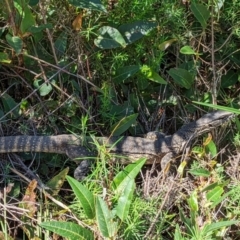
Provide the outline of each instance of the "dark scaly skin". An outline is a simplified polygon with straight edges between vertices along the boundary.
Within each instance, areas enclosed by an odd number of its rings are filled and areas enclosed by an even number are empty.
[[[213,129],[230,120],[235,115],[231,113],[223,111],[218,111],[206,114],[198,120],[185,125],[174,134],[171,136],[166,136],[160,135],[154,140],[145,138],[128,136],[120,137],[95,137],[95,140],[99,142],[99,144],[105,144],[111,153],[114,153],[136,159],[141,156],[149,158],[163,154],[165,155],[162,161],[162,167],[175,155],[181,153],[186,145],[190,144],[191,140]],[[49,136],[14,136],[0,137],[0,153],[21,152],[44,152],[65,154],[72,159],[79,158],[97,157],[97,152],[92,138],[86,137],[84,141],[80,137],[64,134],[65,135]],[[83,167],[82,168],[88,169],[87,163],[82,163]],[[84,172],[80,168],[78,172]]]

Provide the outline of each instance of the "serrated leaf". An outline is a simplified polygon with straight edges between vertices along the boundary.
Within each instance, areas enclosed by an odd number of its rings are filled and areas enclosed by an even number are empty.
[[[6,37],[6,39],[9,45],[13,48],[16,53],[16,54],[20,54],[22,50],[23,44],[23,43],[22,39],[16,36],[12,36],[9,34],[7,34]]]
[[[157,23],[155,22],[143,20],[139,20],[132,23],[125,24],[121,25],[118,29],[120,32],[125,38],[127,44],[130,44],[136,41],[146,35],[153,29],[157,27]]]
[[[128,130],[129,127],[131,127],[131,125],[135,123],[138,116],[138,114],[134,114],[130,115],[121,119],[118,123],[114,124],[111,129],[113,137],[114,136],[118,136],[120,135],[127,130]]]
[[[76,180],[73,178],[69,176],[66,177],[70,185],[76,196],[80,202],[86,215],[91,219],[95,217],[95,206],[94,197],[92,193],[84,186]]]
[[[116,83],[120,83],[124,82],[124,80],[132,76],[140,70],[140,66],[136,65],[131,65],[133,66],[125,66],[120,68],[116,70],[116,73],[114,77],[113,76],[113,81]]]
[[[171,68],[168,72],[171,77],[172,77],[176,84],[177,84],[187,89],[190,89],[194,81],[194,78],[192,74],[188,71],[184,69],[178,68]]]
[[[62,222],[54,221],[50,221],[48,222],[44,222],[40,223],[40,226],[61,236],[66,238],[70,240],[84,240],[88,239],[90,240],[94,240],[94,236],[92,232],[89,230],[84,228],[77,224],[69,222]]]
[[[121,194],[128,185],[128,183],[134,179],[140,171],[142,167],[145,163],[146,162],[146,158],[141,158],[135,162],[131,164],[130,164],[117,174],[113,180],[112,184],[112,188],[114,189],[117,194]]]
[[[113,216],[114,217],[112,213],[108,208],[107,204],[99,197],[97,197],[96,202],[96,218],[98,226],[103,236],[106,237],[110,238],[114,236],[116,231],[116,224],[113,220]]]
[[[68,2],[76,7],[82,8],[84,9],[95,10],[103,12],[107,12],[107,11],[103,5],[102,4],[100,0],[68,0]]]
[[[134,192],[136,186],[135,185],[135,181],[136,180],[132,179],[128,181],[128,183],[127,187],[125,187],[121,195],[118,200],[116,208],[116,215],[123,221],[127,218],[129,211],[133,196],[133,192]]]
[[[210,16],[210,12],[206,6],[201,4],[198,4],[194,2],[192,2],[190,6],[190,8],[196,18],[200,23],[204,30],[206,28],[208,20]]]
[[[126,47],[126,43],[123,37],[119,31],[115,28],[109,26],[105,26],[101,28],[100,28],[98,32],[99,32],[99,36],[94,40],[94,44],[98,47],[102,49],[111,49],[119,47]]]

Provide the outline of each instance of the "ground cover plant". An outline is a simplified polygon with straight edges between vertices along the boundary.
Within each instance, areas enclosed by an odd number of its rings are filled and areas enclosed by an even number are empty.
[[[94,0],[89,1],[67,0],[56,1],[46,0],[3,0],[0,12],[0,126],[1,136],[28,135],[55,135],[65,133],[73,133],[80,136],[141,136],[151,131],[159,131],[172,135],[183,125],[200,117],[213,109],[212,104],[226,107],[239,115],[239,90],[240,2],[236,0],[229,1],[219,0],[162,0],[131,1],[123,0],[106,1]],[[135,163],[124,166],[112,162],[113,157],[105,147],[95,143],[99,153],[90,173],[81,183],[72,178],[76,164],[63,155],[26,153],[22,154],[2,154],[0,164],[0,239],[186,239],[239,239],[240,196],[239,191],[239,122],[238,117],[194,142],[188,154],[182,156],[182,161],[173,163],[176,172],[163,172],[158,164],[146,165],[146,158],[136,159]]]

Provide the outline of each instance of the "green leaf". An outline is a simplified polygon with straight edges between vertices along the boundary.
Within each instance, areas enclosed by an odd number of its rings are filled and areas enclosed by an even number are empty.
[[[205,150],[206,148],[206,153],[210,153],[211,154],[211,158],[215,158],[213,157],[217,156],[218,153],[217,148],[214,142],[212,140],[206,145]]]
[[[198,207],[198,199],[197,192],[195,189],[190,196],[190,198],[188,200],[188,204],[190,208],[190,212],[191,211],[197,212],[199,208]]]
[[[203,28],[204,29],[206,28],[208,20],[210,16],[210,12],[207,8],[207,7],[201,4],[198,4],[194,2],[192,2],[190,6],[190,8],[194,15],[197,20],[199,21]]]
[[[233,221],[223,221],[215,223],[209,224],[207,224],[203,227],[202,232],[203,237],[204,235],[208,235],[207,234],[222,228],[225,227],[231,226],[232,225],[240,223],[238,222],[240,221],[236,221],[232,220]]]
[[[214,202],[219,199],[224,191],[222,187],[218,186],[216,186],[216,187],[207,193],[206,196],[208,201]]]
[[[174,240],[184,240],[186,239],[182,236],[180,228],[178,224],[177,223],[175,230],[174,236]]]
[[[69,222],[62,222],[54,221],[50,221],[48,222],[44,222],[40,223],[40,226],[61,236],[71,240],[84,240],[88,239],[90,240],[94,240],[94,236],[92,232],[89,230],[84,228],[77,224]]]
[[[139,20],[132,23],[125,24],[121,25],[118,29],[123,36],[124,36],[127,43],[128,44],[130,44],[136,41],[146,35],[153,29],[157,27],[157,23],[155,22],[148,21],[144,20]]]
[[[195,52],[191,47],[192,46],[185,46],[180,49],[180,53],[188,55],[197,55],[199,54]]]
[[[68,167],[64,169],[59,173],[49,180],[46,184],[46,186],[47,186],[52,190],[53,194],[53,195],[57,195],[63,184],[69,171],[69,168]]]
[[[141,73],[147,78],[152,81],[162,84],[167,84],[167,83],[164,79],[160,77],[158,73],[155,72],[152,68],[147,65],[143,65],[141,68]]]
[[[67,45],[68,34],[67,31],[63,31],[58,37],[55,42],[54,45],[55,48],[57,53],[59,56],[60,57],[65,53]]]
[[[24,12],[23,17],[21,23],[20,30],[21,28],[21,33],[23,34],[27,32],[29,28],[35,25],[35,19],[28,5],[26,4],[24,4]]]
[[[194,81],[194,78],[192,74],[188,71],[184,69],[178,68],[171,68],[168,72],[171,77],[172,77],[176,84],[177,84],[187,89],[190,89]]]
[[[111,49],[119,47],[126,47],[126,43],[123,37],[119,31],[115,28],[108,26],[104,26],[98,30],[99,34],[99,36],[94,40],[94,44],[98,47],[102,49]]]
[[[228,88],[235,85],[238,81],[238,76],[240,75],[240,71],[234,72],[236,71],[230,70],[229,70],[226,74],[221,77],[221,87],[224,88]]]
[[[66,177],[70,185],[76,196],[79,200],[82,206],[85,213],[88,217],[88,218],[93,219],[95,216],[95,208],[94,197],[92,193],[85,187],[83,185],[73,178],[69,176]]]
[[[118,200],[116,208],[116,214],[123,222],[128,216],[129,211],[133,196],[133,192],[134,192],[136,186],[135,185],[135,181],[136,180],[132,179],[130,180],[129,180],[127,185],[124,189],[121,195]]]
[[[9,45],[13,48],[16,53],[16,54],[20,54],[22,50],[23,44],[22,39],[16,36],[12,36],[9,34],[7,34],[6,37],[6,39]]]
[[[114,217],[112,213],[108,208],[107,204],[99,197],[97,197],[96,202],[96,216],[97,224],[103,236],[106,237],[110,238],[114,236],[116,232],[116,224],[113,220],[113,216]]]
[[[18,106],[18,105],[12,97],[6,93],[5,93],[1,96],[0,100],[1,99],[3,106],[4,112],[6,113],[11,112],[11,117],[15,119],[19,117],[20,116],[19,111],[20,106]]]
[[[171,46],[173,42],[177,41],[177,39],[172,39],[165,41],[161,43],[158,47],[161,51],[167,50],[166,49],[170,46]]]
[[[142,167],[145,163],[146,162],[146,158],[141,158],[135,162],[131,164],[130,164],[117,174],[113,180],[112,184],[112,188],[114,189],[116,193],[121,194],[128,185],[130,181],[132,181],[137,175],[140,171]]]
[[[124,82],[124,80],[132,76],[140,70],[140,66],[136,65],[131,65],[133,66],[125,66],[120,68],[116,70],[116,73],[114,77],[113,76],[113,81],[116,83],[120,83]]]
[[[43,24],[39,26],[32,26],[27,30],[30,32],[34,34],[37,33],[41,32],[46,29],[52,29],[53,27],[54,26],[50,23],[46,23],[48,24]]]
[[[240,110],[232,108],[233,107],[228,107],[217,105],[206,103],[199,102],[195,101],[191,101],[194,103],[205,106],[210,107],[212,108],[221,110],[234,113],[236,114],[240,114]]]
[[[9,57],[7,53],[1,52],[0,53],[0,62],[3,63],[11,63],[11,59],[9,59]]]
[[[212,174],[207,170],[202,168],[198,168],[198,169],[189,170],[188,172],[192,174],[192,175],[199,176],[208,177]]]
[[[135,123],[138,116],[138,114],[134,114],[130,115],[121,119],[118,123],[114,124],[111,129],[113,137],[114,136],[118,136],[120,135],[127,130],[128,130],[129,127],[131,127],[131,125]]]
[[[107,11],[103,5],[102,4],[100,0],[68,0],[68,2],[76,7],[82,8],[84,9],[95,10],[103,12],[106,12],[107,14]]]
[[[40,94],[40,96],[45,96],[49,94],[52,90],[52,86],[51,83],[44,83],[42,79],[35,79],[33,83],[33,85],[37,90],[38,88],[38,90]]]

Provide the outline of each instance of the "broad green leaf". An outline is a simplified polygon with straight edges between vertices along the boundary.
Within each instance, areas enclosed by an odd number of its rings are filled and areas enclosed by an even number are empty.
[[[146,158],[141,158],[135,162],[131,164],[130,164],[117,174],[113,180],[112,184],[112,188],[114,189],[116,193],[121,194],[128,185],[130,181],[132,181],[137,175],[140,171],[142,167],[145,163],[146,162]]]
[[[67,45],[68,34],[67,31],[63,31],[58,37],[55,42],[54,45],[55,48],[57,53],[59,56],[60,57],[65,53]]]
[[[162,84],[167,84],[167,83],[164,79],[160,77],[158,73],[157,73],[150,67],[146,65],[143,65],[141,68],[141,73],[148,79],[155,82]]]
[[[231,70],[227,71],[227,73],[221,77],[221,87],[224,88],[228,88],[235,85],[238,81],[238,76],[240,75],[240,71],[235,72],[234,70]]]
[[[188,55],[197,55],[199,54],[195,52],[191,47],[192,46],[185,46],[180,49],[180,53]]]
[[[197,212],[199,208],[198,205],[198,199],[197,192],[195,189],[190,196],[190,198],[188,200],[188,204],[190,208],[190,211],[194,211]]]
[[[113,214],[108,208],[107,204],[99,197],[97,197],[96,202],[96,216],[97,224],[103,236],[106,237],[110,238],[114,236],[116,232],[117,228],[116,228],[117,226],[115,222],[113,220],[114,217]]]
[[[224,201],[229,195],[234,194],[235,194],[235,190],[236,191],[234,187],[232,190],[226,193],[220,197],[219,196],[218,200],[214,201],[211,205],[210,207],[212,208],[216,207],[216,206]]]
[[[113,104],[110,109],[109,112],[111,114],[119,118],[119,119],[133,114],[134,112],[134,108],[130,105],[128,101],[125,101],[123,104],[119,105],[115,105]]]
[[[190,72],[184,69],[178,68],[171,68],[168,72],[171,77],[172,77],[176,84],[177,84],[187,89],[189,89],[192,85],[194,81],[194,77],[193,76]]]
[[[122,134],[124,132],[130,127],[131,127],[131,125],[135,123],[138,116],[138,114],[134,114],[127,116],[122,119],[117,123],[112,126],[111,131],[113,136],[118,136]]]
[[[52,86],[51,83],[44,83],[42,79],[35,79],[33,83],[33,85],[37,90],[38,88],[38,90],[40,94],[40,96],[45,96],[49,94],[52,90]]]
[[[38,4],[39,2],[39,0],[29,0],[29,3],[27,3],[31,6],[34,6]]]
[[[39,26],[32,26],[27,30],[30,32],[34,34],[37,33],[41,32],[46,29],[52,29],[53,27],[54,26],[50,23],[46,23],[48,24],[43,24]]]
[[[125,66],[120,68],[116,70],[116,73],[114,77],[113,76],[113,81],[116,83],[120,83],[124,82],[124,80],[132,76],[140,70],[140,66],[136,65],[131,65],[133,66]]]
[[[164,51],[165,50],[170,46],[171,46],[173,42],[177,41],[177,39],[171,39],[163,42],[158,46],[160,50]]]
[[[16,36],[12,36],[9,34],[7,34],[6,37],[6,39],[9,45],[13,48],[16,53],[16,54],[20,54],[22,50],[23,44],[22,39]]]
[[[198,168],[198,169],[189,170],[188,172],[192,174],[192,175],[199,176],[208,177],[212,174],[207,170],[202,168]]]
[[[206,195],[208,201],[214,202],[219,199],[224,191],[222,187],[218,186],[215,187],[215,188],[209,191]]]
[[[1,52],[0,53],[0,63],[11,63],[11,59],[9,59],[9,57],[7,53]]]
[[[0,100],[1,99],[3,105],[3,109],[5,113],[11,112],[10,116],[13,118],[18,118],[19,116],[19,110],[20,106],[18,106],[18,105],[12,97],[6,93],[5,93],[1,96]]]
[[[218,186],[222,187],[223,188],[229,184],[229,180],[225,181],[221,183],[216,182],[209,185],[200,191],[202,191],[203,192],[211,190]]]
[[[25,4],[24,8],[24,12],[23,17],[21,23],[20,30],[21,28],[21,33],[23,34],[27,32],[29,28],[35,25],[35,19],[32,13],[27,4]]]
[[[46,186],[48,186],[52,191],[53,195],[57,195],[63,184],[69,171],[69,168],[68,167],[64,169],[59,173],[49,180],[46,184]]]
[[[194,2],[192,2],[190,6],[190,8],[197,20],[199,21],[203,28],[204,29],[206,28],[208,20],[210,16],[210,12],[206,6],[201,4],[198,4]]]
[[[212,140],[206,145],[205,150],[206,148],[206,153],[210,153],[211,154],[211,158],[215,158],[213,157],[217,156],[218,153],[217,148],[214,142]]]
[[[127,218],[129,211],[130,206],[132,201],[133,196],[133,192],[134,192],[136,186],[135,185],[135,181],[136,180],[132,179],[128,181],[128,184],[124,189],[121,195],[118,200],[116,208],[116,215],[123,221]]]
[[[102,4],[100,0],[68,0],[68,2],[76,7],[82,8],[84,9],[95,10],[104,12],[108,12],[107,11],[103,5]]]
[[[80,202],[86,215],[91,219],[95,217],[95,206],[94,197],[92,193],[84,186],[76,180],[73,178],[69,176],[66,177],[70,185],[76,196]]]
[[[61,236],[67,239],[72,240],[84,240],[88,239],[90,240],[94,240],[94,236],[92,232],[90,230],[86,229],[75,223],[67,222],[54,221],[50,221],[48,222],[44,222],[40,223],[40,226]]]
[[[95,45],[98,47],[102,49],[111,49],[119,47],[126,47],[126,43],[123,37],[119,31],[115,28],[108,26],[104,26],[98,30],[99,35],[94,41]]]
[[[153,29],[157,27],[157,23],[155,22],[148,21],[144,20],[139,20],[132,23],[125,24],[120,26],[118,29],[123,36],[124,36],[127,43],[128,44],[130,44],[136,41],[146,35]]]
[[[233,220],[231,221],[221,221],[216,223],[208,224],[205,225],[202,230],[202,235],[205,235],[211,232],[215,231],[224,227],[227,227],[235,224],[239,224],[239,221]]]

